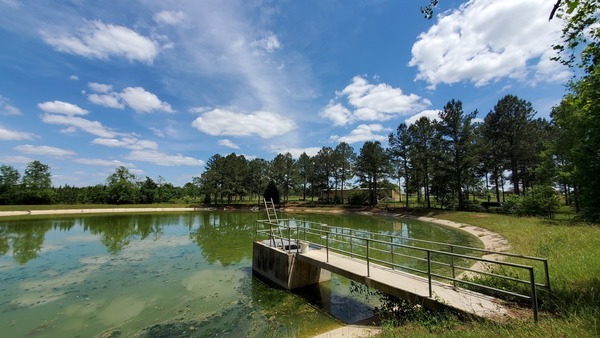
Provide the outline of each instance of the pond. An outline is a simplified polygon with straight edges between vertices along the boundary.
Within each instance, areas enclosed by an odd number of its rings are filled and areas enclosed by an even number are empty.
[[[244,337],[251,336],[311,336],[372,315],[372,304],[349,292],[349,280],[334,275],[331,281],[292,293],[269,286],[251,275],[252,247],[256,219],[265,217],[264,213],[206,211],[180,214],[120,214],[81,216],[32,217],[14,220],[0,219],[0,331],[4,337],[94,337],[169,337],[214,336]],[[478,240],[472,236],[457,230],[431,224],[390,218],[355,215],[316,215],[301,214],[287,216],[351,228],[474,246]]]

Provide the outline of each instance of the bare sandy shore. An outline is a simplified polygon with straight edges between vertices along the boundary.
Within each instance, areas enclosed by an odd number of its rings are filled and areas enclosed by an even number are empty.
[[[132,213],[155,212],[186,212],[202,210],[198,208],[103,208],[101,209],[73,209],[51,210],[4,211],[0,212],[0,217],[5,216],[16,216],[39,215],[51,215],[74,214],[84,214],[107,213]]]
[[[403,214],[394,214],[393,217],[404,218],[412,218],[421,221],[434,223],[458,229],[476,236],[483,244],[485,250],[503,252],[510,250],[510,245],[506,239],[502,236],[486,229],[470,225],[429,217],[417,217],[407,216]],[[6,211],[0,212],[0,217],[6,216],[47,215],[74,214],[115,213],[132,213],[155,212],[190,212],[203,210],[199,208],[108,208],[104,209],[74,209],[52,210],[10,211]],[[350,337],[354,338],[371,337],[379,334],[382,332],[381,328],[357,325],[348,325],[319,335],[314,338],[346,338]],[[496,260],[504,259],[499,255],[490,254],[482,257],[489,259]],[[478,269],[486,269],[485,265],[478,263],[472,267]],[[289,209],[289,211],[296,212],[315,212],[310,210]],[[378,215],[380,213],[362,212],[364,214]],[[342,213],[343,211],[337,210],[328,212]]]

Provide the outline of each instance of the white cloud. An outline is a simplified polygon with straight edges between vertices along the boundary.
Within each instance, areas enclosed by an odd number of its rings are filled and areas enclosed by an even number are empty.
[[[218,143],[219,145],[235,149],[240,149],[240,147],[238,145],[227,139],[222,139],[218,141]]]
[[[84,115],[88,114],[88,111],[79,107],[79,106],[69,103],[61,101],[49,101],[41,103],[37,105],[39,109],[48,113],[56,113],[68,115],[72,116],[73,115]]]
[[[15,141],[24,140],[33,140],[39,137],[35,136],[37,135],[31,133],[25,132],[16,131],[4,128],[5,127],[0,126],[0,140],[17,140]]]
[[[32,162],[33,160],[30,158],[22,156],[0,156],[0,163],[15,163],[24,164]]]
[[[157,96],[141,87],[127,87],[121,92],[113,91],[113,86],[111,85],[90,82],[88,85],[95,93],[88,95],[88,100],[95,104],[110,108],[123,109],[126,105],[139,113],[146,113],[154,111],[161,111],[169,113],[175,112],[169,104],[160,100]]]
[[[124,108],[124,104],[122,103],[116,95],[108,94],[91,94],[88,96],[88,100],[93,103],[102,106],[109,108],[122,109]]]
[[[193,107],[188,110],[189,112],[194,113],[203,113],[212,109],[210,107],[200,106],[198,107]]]
[[[117,160],[91,159],[93,158],[77,158],[79,159],[74,159],[73,162],[80,164],[96,166],[116,167],[123,166],[129,168],[133,168],[136,166],[135,165],[131,163],[127,163]]]
[[[327,118],[333,122],[335,126],[343,126],[353,122],[355,118],[354,117],[351,111],[339,103],[335,103],[331,101],[326,108],[321,111],[321,116]]]
[[[69,80],[75,81],[79,80],[79,79],[78,75],[72,74],[74,75],[71,75],[69,76]]]
[[[482,0],[471,0],[461,6],[456,10],[439,15],[436,24],[427,31],[419,35],[418,40],[412,47],[412,59],[408,65],[418,67],[417,80],[427,81],[434,89],[439,83],[451,84],[464,81],[473,82],[477,87],[505,78],[515,79],[533,84],[537,81],[562,82],[569,78],[568,70],[556,63],[548,60],[553,54],[552,45],[560,43],[561,29],[561,19],[548,22],[547,17],[554,3],[546,0],[512,1]]]
[[[289,152],[292,156],[292,157],[296,159],[299,158],[302,153],[306,153],[309,156],[315,156],[321,149],[321,147],[294,148],[290,148],[282,146],[269,146],[268,150],[276,154],[284,154]]]
[[[88,87],[92,90],[97,93],[107,93],[111,91],[112,91],[113,87],[112,85],[97,83],[93,82],[89,82],[88,85]]]
[[[159,137],[164,138],[166,136],[164,132],[157,128],[152,127],[148,128],[153,132],[154,135]]]
[[[272,33],[269,33],[268,35],[261,39],[253,41],[250,46],[257,47],[263,49],[268,52],[271,52],[277,49],[281,48],[281,45],[277,37],[277,36]]]
[[[200,131],[215,136],[227,135],[236,136],[250,136],[255,135],[264,138],[270,138],[276,136],[282,135],[296,128],[294,121],[278,114],[270,112],[261,111],[250,114],[244,114],[222,109],[214,109],[214,110],[204,113],[193,121],[192,126],[196,128]]]
[[[31,155],[42,155],[61,159],[69,157],[76,155],[74,151],[62,149],[50,146],[41,146],[25,145],[21,145],[14,148],[14,149],[20,152],[25,153]]]
[[[93,145],[94,144],[110,147],[123,148],[134,150],[154,149],[158,149],[158,144],[152,141],[144,140],[140,140],[134,137],[123,137],[119,139],[113,138],[97,138],[92,141]]]
[[[41,118],[43,122],[48,124],[63,125],[70,129],[69,131],[74,131],[74,129],[80,129],[90,134],[105,138],[110,138],[115,137],[116,133],[109,130],[105,127],[98,121],[92,121],[78,117],[74,116],[70,116],[51,114],[44,114]]]
[[[160,51],[160,46],[157,41],[141,35],[134,31],[126,27],[117,25],[107,24],[97,20],[88,22],[87,26],[83,27],[74,34],[65,33],[61,34],[53,34],[45,32],[41,33],[43,40],[58,51],[73,54],[79,55],[90,58],[103,59],[107,59],[114,56],[126,58],[130,61],[138,61],[151,64]]]
[[[155,111],[155,110],[162,111],[169,113],[173,113],[174,111],[168,103],[162,101],[154,94],[147,91],[143,88],[139,87],[126,87],[123,92],[119,94],[120,98],[124,100],[126,104],[137,112],[141,112],[145,113]]]
[[[170,155],[154,150],[134,150],[124,157],[129,160],[136,161],[147,162],[163,166],[179,166],[183,165],[190,166],[203,166],[204,162],[200,160],[190,157],[183,156],[179,154],[175,155]]]
[[[384,128],[381,124],[372,124],[368,125],[362,124],[355,129],[351,131],[349,135],[343,136],[332,135],[329,140],[336,142],[345,142],[350,144],[360,142],[371,141],[375,141],[386,142],[388,138],[387,134],[382,135],[377,133],[387,132],[392,131],[388,128]]]
[[[426,117],[427,118],[431,121],[435,120],[438,121],[440,120],[440,115],[441,111],[439,110],[425,110],[421,112],[410,117],[405,120],[406,125],[409,126],[413,124],[422,117]]]
[[[22,114],[20,110],[9,103],[8,99],[6,99],[1,96],[0,97],[0,115],[10,116],[10,115],[14,116]]]
[[[161,24],[172,25],[176,25],[182,22],[186,19],[186,16],[184,12],[180,11],[163,11],[156,13],[153,18],[157,23]]]
[[[370,83],[364,78],[360,76],[355,76],[350,84],[341,91],[336,93],[336,98],[330,102],[326,108],[321,112],[321,116],[329,119],[336,125],[340,126],[348,124],[357,120],[366,121],[383,121],[388,120],[397,115],[407,115],[423,109],[431,104],[430,101],[414,94],[405,95],[401,89],[382,83],[376,85]],[[354,110],[352,111],[343,104],[338,101],[345,97],[348,103]]]

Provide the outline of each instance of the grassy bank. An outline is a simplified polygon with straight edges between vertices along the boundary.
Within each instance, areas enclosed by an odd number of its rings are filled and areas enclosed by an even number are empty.
[[[513,252],[520,254],[545,257],[549,259],[550,278],[553,291],[552,297],[544,299],[540,321],[535,324],[529,317],[523,322],[517,321],[504,324],[485,322],[461,322],[452,318],[436,318],[426,317],[411,321],[399,327],[388,327],[382,336],[399,337],[412,336],[421,337],[425,336],[466,337],[600,337],[600,226],[565,220],[548,220],[539,218],[480,213],[454,212],[431,212],[428,216],[479,226],[503,235],[511,244]]]

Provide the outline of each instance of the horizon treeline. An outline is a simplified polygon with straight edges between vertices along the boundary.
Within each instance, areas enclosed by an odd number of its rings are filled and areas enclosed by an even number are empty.
[[[320,201],[324,203],[349,203],[375,206],[381,196],[377,195],[378,188],[400,188],[404,196],[403,203],[407,208],[411,197],[426,208],[434,207],[461,210],[474,210],[481,201],[506,202],[504,187],[511,184],[511,195],[520,196],[534,195],[540,198],[555,201],[559,191],[565,202],[590,219],[590,206],[586,198],[589,188],[573,180],[574,169],[565,157],[560,124],[536,117],[531,103],[512,95],[507,95],[498,101],[482,122],[474,119],[478,112],[464,112],[461,101],[451,100],[444,107],[437,119],[421,118],[409,126],[402,122],[388,137],[388,147],[384,148],[379,141],[366,141],[358,151],[343,141],[335,147],[322,147],[314,157],[303,153],[295,160],[290,153],[278,154],[270,161],[259,158],[248,160],[244,156],[233,153],[224,156],[217,153],[208,159],[203,173],[181,187],[177,187],[159,177],[156,181],[149,177],[138,178],[125,167],[119,167],[107,178],[106,183],[88,187],[52,187],[50,168],[37,160],[28,164],[22,177],[14,167],[5,165],[0,166],[0,204],[60,204],[101,203],[118,204],[151,203],[231,203],[255,198],[259,204],[269,184],[277,188],[284,203],[289,201],[289,195],[300,195],[302,200]],[[365,189],[344,199],[338,191],[355,187]],[[552,113],[553,118],[566,109],[564,100]]]

